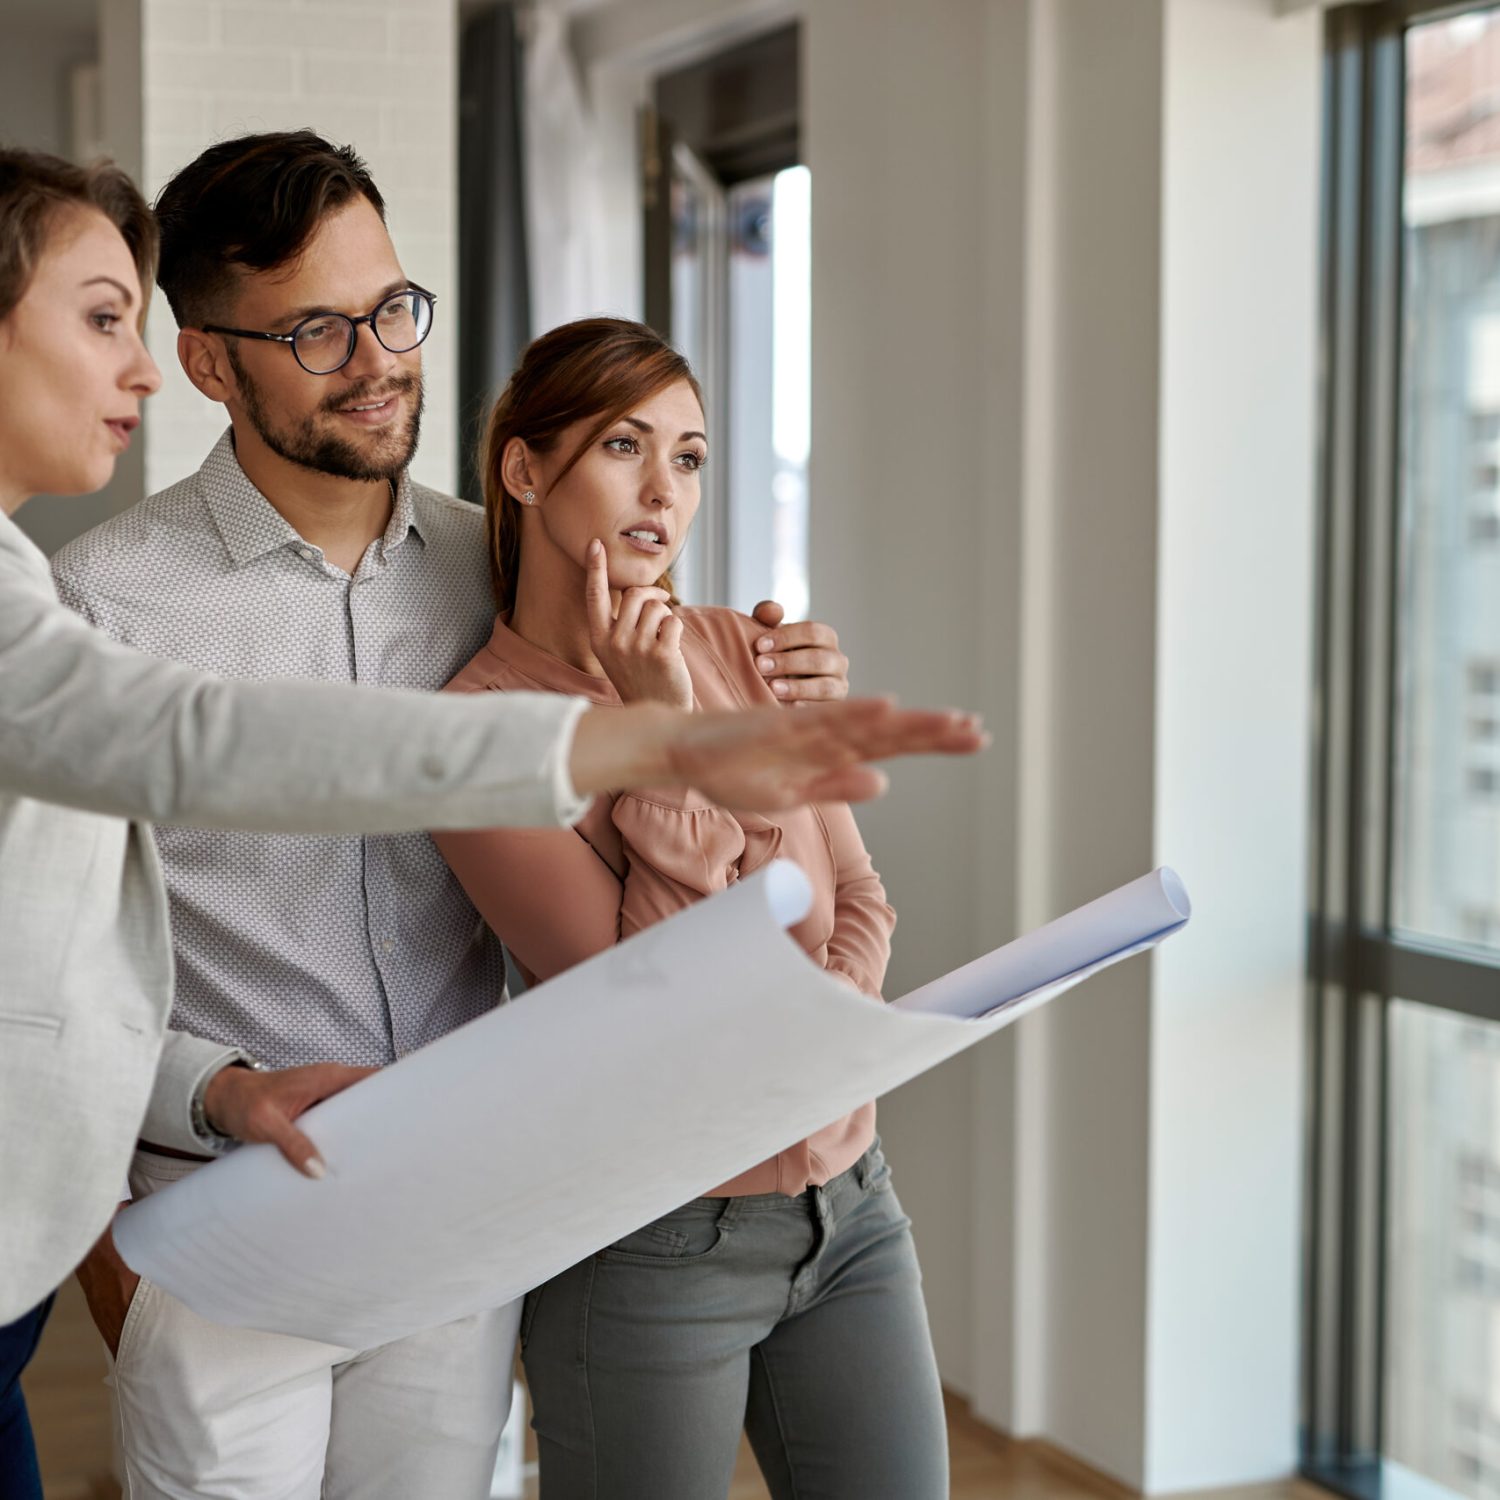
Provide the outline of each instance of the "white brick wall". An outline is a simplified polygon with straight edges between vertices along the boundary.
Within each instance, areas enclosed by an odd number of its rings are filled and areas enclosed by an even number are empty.
[[[457,0],[233,0],[139,0],[143,58],[143,187],[153,198],[172,174],[210,143],[246,132],[310,127],[336,143],[351,143],[369,163],[387,204],[388,224],[406,272],[440,298],[434,331],[423,349],[429,399],[414,477],[449,493],[456,483],[457,157]],[[157,490],[195,469],[224,426],[223,409],[203,398],[183,376],[175,352],[175,326],[163,298],[153,303],[147,337],[164,375],[164,389],[149,405],[145,447],[147,489]]]

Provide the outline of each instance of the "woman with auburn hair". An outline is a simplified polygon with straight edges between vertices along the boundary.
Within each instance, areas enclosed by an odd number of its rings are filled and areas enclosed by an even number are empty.
[[[936,1500],[948,1494],[945,1423],[913,1244],[879,1147],[871,1103],[564,1272],[527,1297],[521,1332],[546,1500],[707,1500],[727,1493],[743,1427],[777,1499]],[[449,685],[454,691],[541,690],[583,696],[601,708],[653,702],[696,711],[775,702],[757,661],[755,621],[727,609],[682,607],[668,574],[699,506],[699,474],[709,455],[701,392],[684,358],[645,326],[602,317],[559,327],[530,345],[488,421],[481,462],[499,616],[489,643]],[[812,913],[792,933],[813,959],[878,1003],[895,919],[847,806],[832,804],[764,817],[732,813],[691,792],[600,795],[572,831],[445,833],[438,846],[529,981],[544,980],[785,855],[802,865],[815,891]]]

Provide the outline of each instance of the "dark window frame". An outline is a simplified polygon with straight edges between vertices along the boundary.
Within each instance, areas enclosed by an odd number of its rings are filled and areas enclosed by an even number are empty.
[[[1394,1500],[1412,1484],[1430,1494],[1433,1486],[1382,1459],[1388,1080],[1388,1009],[1393,998],[1500,1022],[1500,961],[1480,949],[1423,940],[1392,926],[1392,891],[1400,480],[1405,32],[1414,23],[1494,8],[1496,4],[1379,0],[1332,9],[1326,16],[1320,511],[1313,772],[1316,820],[1310,876],[1308,1134],[1305,1206],[1302,1471],[1308,1478],[1360,1500]]]

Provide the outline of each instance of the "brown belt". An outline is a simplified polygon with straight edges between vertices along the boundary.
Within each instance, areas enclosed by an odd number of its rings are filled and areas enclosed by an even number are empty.
[[[141,1139],[137,1144],[139,1149],[152,1154],[174,1159],[203,1163],[213,1161],[214,1157],[186,1152],[181,1150],[160,1145]]]

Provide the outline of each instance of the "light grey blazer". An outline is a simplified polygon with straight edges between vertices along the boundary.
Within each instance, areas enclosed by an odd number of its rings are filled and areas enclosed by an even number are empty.
[[[251,830],[350,834],[513,824],[542,826],[570,822],[582,811],[566,771],[573,730],[585,703],[549,694],[423,695],[324,683],[225,681],[133,651],[92,629],[58,602],[46,559],[11,520],[0,513],[0,1326],[30,1310],[67,1276],[102,1231],[119,1197],[136,1136],[188,1150],[199,1149],[188,1118],[191,1089],[226,1048],[175,1033],[162,1051],[173,987],[167,899],[147,821]]]

